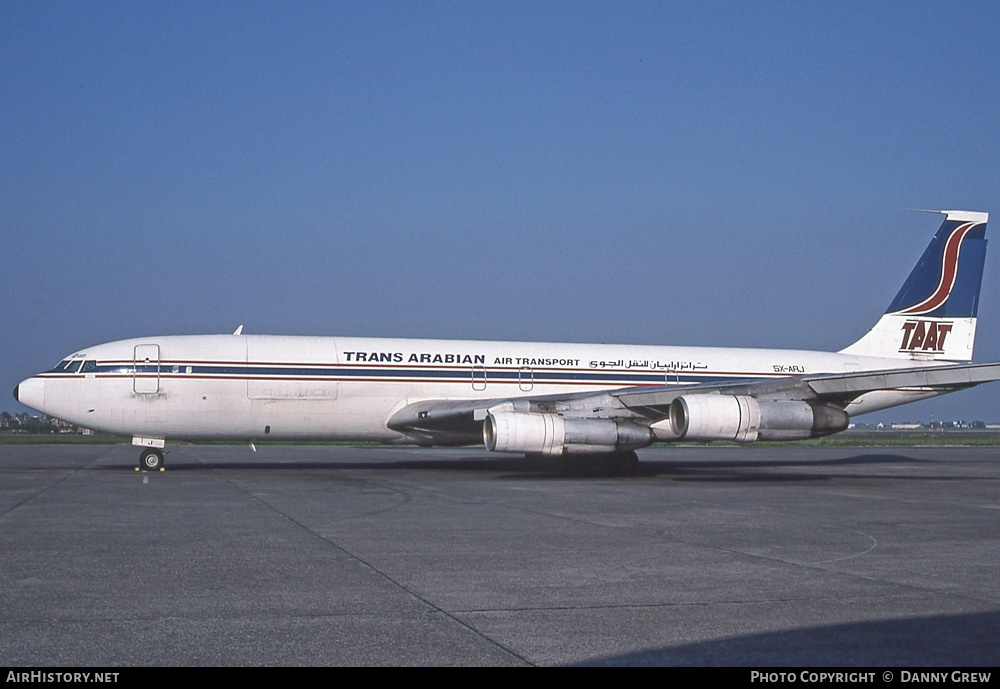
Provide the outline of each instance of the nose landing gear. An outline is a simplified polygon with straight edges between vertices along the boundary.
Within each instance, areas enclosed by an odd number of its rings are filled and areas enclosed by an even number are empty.
[[[137,470],[146,471],[162,471],[164,468],[164,451],[163,453],[164,439],[133,437],[132,445],[140,446],[144,448],[140,456]]]
[[[157,471],[163,469],[163,453],[158,449],[150,448],[143,451],[140,456],[139,463],[140,469],[150,471]]]

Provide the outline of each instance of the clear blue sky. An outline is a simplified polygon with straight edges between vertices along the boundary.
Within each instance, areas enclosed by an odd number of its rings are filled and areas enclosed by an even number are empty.
[[[938,225],[939,217],[904,212],[909,207],[992,211],[999,223],[1000,3],[990,2],[55,2],[0,2],[0,290],[0,389],[7,395],[16,383],[85,345],[133,336],[233,331],[261,333],[840,348],[859,337],[883,312]],[[884,419],[1000,418],[997,385],[879,414]],[[981,302],[976,360],[1000,360],[1000,245],[993,244]],[[0,409],[21,410],[10,397]]]

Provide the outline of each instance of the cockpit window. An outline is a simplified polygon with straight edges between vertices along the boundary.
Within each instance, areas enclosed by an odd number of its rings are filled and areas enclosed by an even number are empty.
[[[84,361],[81,372],[86,373],[95,371],[97,367],[95,360],[88,360]]]
[[[83,362],[80,360],[63,360],[50,370],[49,373],[59,373],[63,374],[70,373],[76,373],[79,371],[80,367]]]

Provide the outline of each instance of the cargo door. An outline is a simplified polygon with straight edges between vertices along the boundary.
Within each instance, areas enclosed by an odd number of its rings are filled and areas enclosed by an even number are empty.
[[[336,399],[338,394],[337,371],[337,352],[334,338],[247,338],[247,396],[252,400],[330,401]]]

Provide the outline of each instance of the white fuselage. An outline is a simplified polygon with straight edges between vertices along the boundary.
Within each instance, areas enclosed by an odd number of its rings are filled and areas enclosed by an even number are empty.
[[[402,407],[425,400],[489,400],[556,395],[642,386],[678,385],[910,367],[932,362],[809,351],[648,346],[240,335],[150,337],[119,341],[83,349],[67,359],[81,364],[40,374],[19,384],[18,399],[27,406],[81,426],[117,434],[164,439],[315,439],[393,442],[406,442],[409,438],[387,427],[387,420]],[[847,413],[855,415],[931,396],[925,389],[871,392],[850,404]]]

